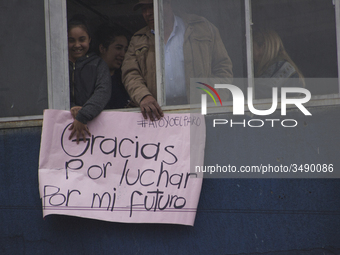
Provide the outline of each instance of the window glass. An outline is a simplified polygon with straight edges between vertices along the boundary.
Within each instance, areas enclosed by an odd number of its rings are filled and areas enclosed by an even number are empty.
[[[187,94],[191,93],[197,89],[190,85],[190,79],[197,78],[203,79],[208,78],[219,78],[219,81],[224,83],[233,81],[229,78],[247,78],[246,59],[245,14],[243,1],[235,0],[220,1],[190,0],[163,0],[163,15],[159,18],[163,18],[164,30],[164,73],[166,101],[166,105],[180,105],[189,103],[193,103],[195,96],[191,95],[191,101]],[[243,82],[247,79],[234,79],[234,83],[238,81]],[[236,84],[243,89],[245,84]]]
[[[1,30],[0,53],[1,57],[0,80],[0,117],[13,117],[35,115],[43,115],[43,109],[48,108],[47,97],[47,79],[46,56],[45,31],[44,6],[44,1],[26,0],[20,0],[18,1],[2,1],[0,5],[0,18]]]
[[[134,33],[144,26],[146,25],[143,18],[141,13],[137,11],[133,11],[133,5],[139,1],[131,0],[123,0],[125,1],[117,0],[67,0],[67,18],[70,19],[73,15],[77,14],[81,14],[87,17],[89,25],[95,30],[100,24],[104,23],[108,23],[112,25],[117,25],[123,27],[129,31],[130,33]]]
[[[122,78],[122,66],[130,40],[133,34],[146,25],[140,10],[133,10],[137,1],[133,0],[119,1],[113,1],[73,0],[67,0],[67,17],[68,21],[75,17],[85,20],[88,27],[91,39],[90,47],[88,53],[94,52],[103,59],[108,66],[110,70],[112,85],[112,89],[111,98],[105,109],[115,109],[136,107],[136,104],[132,101],[123,85]],[[70,73],[70,79],[72,79],[72,73]]]
[[[272,84],[277,84],[277,87],[284,86],[303,86],[309,90],[312,95],[317,95],[339,93],[337,77],[338,75],[335,11],[335,7],[332,0],[252,0],[253,57],[255,81],[255,97],[260,98],[271,97],[271,88]],[[272,79],[269,81],[262,80],[270,78]],[[283,81],[284,78],[290,78],[287,80]]]

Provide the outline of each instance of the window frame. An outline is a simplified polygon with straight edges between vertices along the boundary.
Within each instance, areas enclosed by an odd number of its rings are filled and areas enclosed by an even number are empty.
[[[66,0],[59,1],[49,0],[44,0],[45,29],[46,49],[47,86],[48,100],[48,109],[57,109],[64,110],[69,109],[69,89],[68,58],[67,35],[67,25]],[[0,129],[13,128],[30,127],[41,126],[42,124],[43,115],[34,115],[32,116],[25,116],[0,118]]]
[[[44,0],[45,17],[47,75],[48,107],[51,109],[68,110],[70,106],[69,99],[69,82],[67,32],[67,7],[66,0],[57,1],[53,0]],[[155,35],[155,49],[158,54],[156,54],[156,75],[158,95],[157,100],[164,111],[168,113],[177,112],[175,113],[188,112],[194,106],[185,105],[165,106],[164,71],[163,19],[160,19],[163,8],[163,0],[154,0],[155,20],[155,31],[159,31]],[[340,1],[332,1],[335,8],[337,51],[338,77],[339,93],[335,94],[319,95],[313,95],[310,101],[304,105],[307,107],[322,106],[331,106],[340,104],[340,81],[339,77],[340,71]],[[252,23],[251,0],[244,0],[245,12],[247,71],[248,87],[254,87],[254,78],[252,46]],[[22,127],[41,126],[43,115],[35,115],[33,116],[25,116],[0,118],[0,129]],[[232,112],[232,101],[225,106],[209,108],[208,114],[219,113],[227,113]],[[267,109],[271,104],[271,99],[258,99],[254,101],[254,106],[258,109]],[[120,111],[138,112],[140,108],[132,108],[130,109],[116,109]],[[247,104],[244,109],[247,111]],[[281,108],[279,103],[278,108]]]
[[[340,1],[331,0],[335,8],[336,28],[337,52],[338,76],[338,85],[339,93],[322,95],[312,95],[311,100],[303,105],[307,107],[327,106],[340,105],[340,25]],[[245,12],[246,49],[247,63],[247,73],[248,87],[254,87],[253,51],[252,28],[252,17],[251,0],[244,0]],[[186,109],[200,108],[200,105],[191,106],[185,105],[168,106],[164,105],[165,100],[164,79],[164,74],[162,71],[162,67],[164,67],[164,54],[156,54],[156,71],[157,88],[158,90],[162,83],[161,94],[159,92],[157,99],[161,102],[162,110],[166,112],[179,111]],[[159,28],[154,31],[159,31],[156,35],[156,45],[160,45],[158,49],[162,49],[163,42],[162,37],[163,33],[162,24],[163,21],[159,19],[159,13],[163,13],[161,8],[163,0],[154,1],[154,9],[158,11],[157,18],[155,15],[155,25]],[[233,111],[232,102],[227,102],[224,107],[208,107],[208,114],[221,113],[229,113]],[[253,94],[253,104],[256,109],[268,109],[272,104],[271,99],[255,99]],[[245,104],[245,111],[249,111],[247,104]],[[294,105],[287,105],[287,108],[294,108]],[[277,109],[281,109],[281,105],[279,102]],[[159,52],[163,53],[163,50]],[[158,65],[158,67],[157,63],[162,63]],[[157,53],[157,46],[156,51]]]
[[[340,1],[331,0],[335,7],[336,31],[337,58],[338,70],[338,93],[334,94],[318,95],[312,95],[311,100],[305,104],[303,104],[307,107],[326,106],[336,105],[340,104],[340,47]],[[245,15],[246,23],[245,21],[246,29],[246,43],[247,59],[248,87],[254,87],[253,49],[252,28],[253,23],[252,18],[251,0],[245,0]],[[271,99],[254,99],[255,94],[253,92],[253,99],[254,105],[256,109],[268,109],[271,105]],[[295,108],[295,105],[287,105],[287,108]],[[280,98],[279,103],[277,109],[281,109]],[[245,106],[245,110],[249,111],[246,104]]]
[[[70,108],[69,95],[69,73],[68,54],[67,31],[67,13],[66,0],[58,1],[48,0],[44,0],[45,8],[45,19],[46,41],[47,71],[48,104],[49,109],[53,109],[66,110]]]

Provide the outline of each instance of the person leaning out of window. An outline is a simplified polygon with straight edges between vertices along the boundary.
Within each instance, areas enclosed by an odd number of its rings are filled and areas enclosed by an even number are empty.
[[[68,21],[68,46],[69,66],[70,88],[70,97],[71,113],[74,119],[74,121],[70,127],[71,133],[69,137],[70,141],[75,134],[78,144],[81,136],[85,142],[86,135],[92,135],[86,124],[100,114],[109,101],[111,93],[111,82],[110,73],[107,64],[93,52],[90,52],[90,48],[91,36],[89,27],[84,16],[76,15]]]
[[[121,73],[121,66],[125,56],[128,46],[128,38],[127,34],[123,29],[107,24],[103,24],[98,27],[96,34],[96,45],[95,49],[100,57],[105,61],[109,68],[111,77],[112,89],[111,98],[105,108],[108,109],[117,109],[121,108],[134,107],[136,106],[131,100],[122,82]]]

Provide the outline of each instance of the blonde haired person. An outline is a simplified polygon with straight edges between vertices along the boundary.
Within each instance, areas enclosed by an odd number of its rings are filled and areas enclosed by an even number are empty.
[[[283,43],[279,35],[274,30],[254,30],[253,35],[253,55],[255,79],[255,98],[272,98],[272,88],[277,86],[279,94],[281,87],[305,87],[304,76],[285,50]],[[262,79],[264,78],[272,78],[270,79]]]

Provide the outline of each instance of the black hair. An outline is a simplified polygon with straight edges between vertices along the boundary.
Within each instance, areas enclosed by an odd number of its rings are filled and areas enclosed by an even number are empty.
[[[129,42],[130,36],[130,34],[124,29],[120,27],[115,25],[111,25],[107,23],[102,23],[97,29],[95,35],[95,43],[96,45],[95,50],[99,56],[100,54],[99,49],[99,45],[101,45],[106,49],[115,41],[117,36],[122,36],[126,37]]]
[[[69,31],[73,28],[76,27],[80,27],[84,29],[90,38],[92,38],[92,35],[90,27],[88,24],[86,16],[85,16],[81,14],[75,14],[68,22],[67,31]]]

